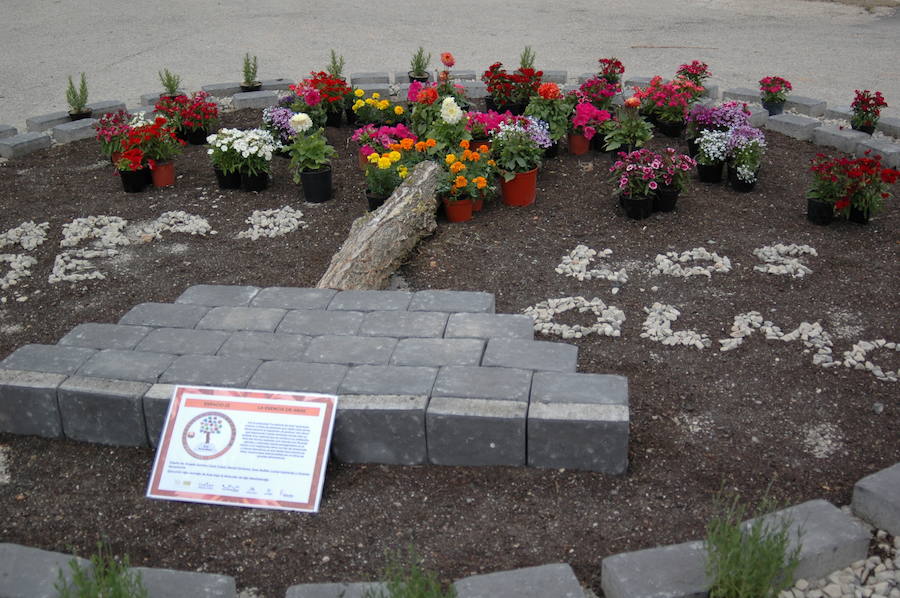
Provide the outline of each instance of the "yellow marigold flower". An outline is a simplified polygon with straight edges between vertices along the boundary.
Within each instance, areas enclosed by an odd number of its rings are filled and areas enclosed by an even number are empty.
[[[467,140],[463,140],[459,142],[459,146],[467,150],[468,150],[470,146],[470,142]]]
[[[390,105],[389,101],[385,99],[386,100],[383,100],[379,101],[377,106],[379,110],[384,110],[388,109]]]
[[[358,88],[354,91],[354,95],[359,98],[363,97],[365,94],[364,90],[359,88]]]
[[[401,149],[408,151],[413,149],[414,143],[413,139],[409,138],[403,138],[400,142]]]
[[[424,141],[420,141],[415,143],[415,150],[418,152],[424,152],[426,149],[426,144]]]
[[[486,153],[489,151],[489,147],[485,144],[481,144],[477,149],[478,152],[482,153]]]
[[[468,185],[468,181],[465,177],[460,175],[455,178],[454,183],[454,187],[457,188],[462,188],[467,186]]]
[[[479,176],[472,180],[476,183],[476,187],[479,189],[484,189],[487,185],[487,181],[485,177],[483,177]]]
[[[365,106],[365,102],[361,100],[356,100],[351,108],[355,111],[357,111],[364,106]]]
[[[391,167],[393,163],[388,157],[382,157],[377,160],[377,164],[379,169],[387,169]]]
[[[466,165],[461,162],[454,162],[450,167],[450,169],[451,173],[456,174],[461,171],[466,169]]]
[[[496,166],[496,162],[495,161],[491,159],[492,160],[488,160],[487,164],[492,167]]]
[[[376,103],[376,101],[374,99],[370,98],[366,98],[365,100],[365,104],[368,105],[375,105]]]
[[[397,151],[391,151],[388,155],[388,157],[391,161],[393,163],[399,161],[402,157],[401,153]]]
[[[397,105],[394,109],[394,113],[399,116],[400,114],[401,116],[404,112],[404,108],[401,106]]]
[[[450,165],[457,161],[457,156],[456,158],[455,154],[450,153],[445,157],[445,161],[447,165]]]
[[[402,166],[398,168],[398,173],[401,179],[402,178],[406,178],[408,175],[408,170],[406,166]]]
[[[426,147],[431,148],[435,146],[436,144],[436,140],[432,138],[430,138],[426,140]]]
[[[373,100],[377,100],[380,98],[380,94],[378,92],[374,92],[370,95]]]
[[[370,163],[377,164],[380,158],[380,156],[377,152],[373,152],[373,153],[369,155],[367,159]]]

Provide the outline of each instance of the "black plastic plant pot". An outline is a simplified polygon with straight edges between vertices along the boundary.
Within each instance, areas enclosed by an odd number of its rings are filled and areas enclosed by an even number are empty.
[[[834,207],[832,203],[812,198],[807,198],[807,220],[815,225],[826,226],[832,222],[834,217]]]
[[[326,168],[318,171],[305,171],[300,173],[300,177],[305,201],[309,203],[322,203],[328,201],[332,198],[332,170],[330,166]]]
[[[412,71],[408,71],[408,78],[410,83],[415,82],[424,83],[428,83],[430,80],[430,76],[427,72],[423,75],[415,75]]]
[[[749,192],[754,190],[758,177],[758,172],[756,178],[751,182],[747,182],[740,179],[737,175],[737,170],[729,165],[728,170],[728,180],[730,185],[735,191],[742,192]]]
[[[629,218],[638,220],[647,218],[653,213],[653,198],[649,196],[642,196],[634,197],[623,194],[620,202],[626,214]]]
[[[389,197],[383,196],[379,196],[372,193],[367,190],[365,194],[367,200],[368,210],[370,212],[377,210],[380,206],[384,204]],[[437,203],[440,205],[440,202]]]
[[[333,111],[329,110],[326,114],[326,127],[333,127],[337,128],[341,126],[342,122],[342,112],[338,110],[339,111]]]
[[[685,125],[683,120],[674,122],[662,120],[657,120],[656,126],[660,133],[667,137],[674,138],[679,138],[684,129]]]
[[[764,109],[768,112],[770,116],[778,115],[783,113],[785,102],[770,102],[762,101],[761,103]]]
[[[680,192],[677,188],[661,186],[657,188],[656,193],[653,199],[653,212],[671,212],[675,210]]]
[[[150,169],[143,169],[139,170],[120,170],[119,174],[122,182],[123,188],[126,193],[137,193],[142,191],[147,187],[149,183],[147,174]]]
[[[699,180],[705,183],[721,183],[723,176],[723,172],[724,162],[718,162],[714,164],[708,165],[697,163],[697,169]]]
[[[81,120],[91,118],[92,114],[92,110],[87,109],[85,110],[76,112],[74,111],[69,111],[68,114],[70,120],[73,121]]]
[[[223,171],[215,167],[214,170],[217,182],[220,189],[239,189],[241,186],[241,174],[237,171],[232,172],[227,174]]]
[[[260,91],[262,86],[262,82],[254,82],[248,85],[242,83],[240,86],[242,92],[251,92]]]
[[[255,191],[263,191],[268,187],[269,179],[268,173],[251,174],[240,172],[241,182],[241,189],[248,192]]]

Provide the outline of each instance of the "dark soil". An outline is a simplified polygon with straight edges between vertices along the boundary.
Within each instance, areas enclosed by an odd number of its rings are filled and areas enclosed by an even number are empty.
[[[641,221],[626,220],[612,195],[608,156],[595,154],[578,158],[562,153],[541,171],[537,203],[517,210],[494,202],[468,224],[441,223],[435,236],[422,243],[400,273],[412,289],[439,288],[492,291],[500,312],[515,313],[546,298],[574,295],[597,297],[626,311],[622,338],[590,337],[579,340],[579,371],[620,374],[630,378],[631,424],[630,470],[626,476],[520,468],[411,467],[331,464],[319,515],[147,500],[143,495],[154,453],[148,449],[115,448],[2,434],[12,482],[0,486],[0,541],[89,555],[101,538],[137,565],[224,573],[272,598],[294,583],[376,579],[386,563],[385,553],[412,546],[443,579],[554,562],[570,562],[582,582],[599,593],[600,559],[615,553],[701,538],[716,490],[725,485],[753,502],[768,489],[787,505],[821,497],[840,505],[849,503],[856,479],[900,461],[898,386],[858,370],[817,367],[800,343],[767,340],[757,332],[735,351],[719,353],[717,340],[727,337],[734,315],[756,309],[788,333],[803,321],[819,321],[832,336],[838,356],[858,340],[900,340],[899,209],[895,202],[866,227],[841,221],[822,228],[806,222],[804,194],[813,146],[771,133],[762,178],[754,193],[739,194],[722,185],[695,184],[679,201],[678,211]],[[0,311],[0,356],[26,343],[53,343],[81,321],[114,322],[137,302],[174,300],[187,286],[199,283],[314,286],[354,219],[364,212],[363,179],[345,128],[328,132],[337,149],[334,201],[319,205],[303,204],[283,161],[277,163],[271,190],[258,194],[218,190],[202,148],[189,148],[177,161],[177,187],[126,196],[92,140],[58,147],[0,166],[0,232],[28,220],[51,222],[50,239],[30,254],[39,260],[32,276],[6,292]],[[123,249],[126,258],[101,264],[106,281],[47,284],[63,225],[76,217],[105,214],[140,222],[179,208],[206,217],[219,234],[208,237],[177,235]],[[609,281],[576,281],[553,272],[557,263],[579,243],[614,251],[607,263],[628,269],[629,281],[613,296]],[[683,312],[673,329],[691,328],[709,336],[714,346],[703,350],[665,346],[639,337],[644,309],[656,301],[675,305]],[[649,275],[656,254],[702,246],[732,259],[733,272],[686,279]],[[289,205],[302,209],[309,228],[284,237],[255,241],[233,239],[252,211]],[[780,242],[812,245],[820,255],[803,259],[814,273],[798,279],[755,272],[754,248]],[[804,442],[812,428],[828,424],[832,453],[818,458]],[[900,368],[900,353],[880,351],[869,356],[887,370]],[[227,126],[253,126],[259,112],[227,114]],[[566,322],[589,320],[566,315]]]

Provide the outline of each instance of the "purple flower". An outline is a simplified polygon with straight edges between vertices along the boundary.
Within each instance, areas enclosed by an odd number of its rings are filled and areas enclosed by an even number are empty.
[[[277,141],[284,145],[288,145],[292,143],[297,133],[290,124],[290,120],[295,114],[291,109],[284,107],[269,107],[263,110],[263,122],[264,128],[270,132]]]

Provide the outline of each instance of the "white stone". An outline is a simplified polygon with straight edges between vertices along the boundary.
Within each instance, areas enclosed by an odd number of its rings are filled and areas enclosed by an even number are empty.
[[[256,210],[245,220],[252,227],[237,234],[238,239],[245,239],[257,240],[261,238],[273,238],[285,235],[307,226],[302,219],[303,213],[288,206],[275,210]]]
[[[49,226],[49,222],[44,222],[40,224],[36,224],[32,221],[27,221],[14,228],[10,229],[4,233],[0,234],[0,248],[13,244],[19,244],[24,250],[29,251],[34,249],[42,244],[46,239]]]
[[[0,289],[6,290],[13,286],[17,285],[21,279],[29,277],[32,273],[31,268],[37,264],[37,260],[30,256],[22,254],[0,254],[0,263],[5,263],[10,269],[0,277]]]

